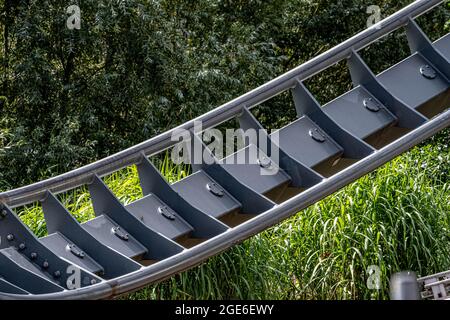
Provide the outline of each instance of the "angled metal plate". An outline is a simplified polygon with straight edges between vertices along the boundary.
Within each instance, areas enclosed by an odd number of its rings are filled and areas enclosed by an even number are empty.
[[[230,229],[226,225],[205,213],[192,206],[183,198],[177,193],[173,189],[149,160],[144,155],[137,166],[141,184],[144,195],[149,195],[153,194],[163,201],[183,219],[188,223],[183,227],[193,228],[188,232],[192,232],[192,235],[197,238],[210,238],[222,233]],[[161,220],[160,226],[167,230],[170,224],[176,223],[176,222],[165,219],[165,221]]]
[[[79,255],[75,250],[73,254],[71,249],[74,243],[66,238],[61,234],[57,232],[45,237],[40,239],[43,244],[57,255],[64,258],[72,263],[100,276],[104,275],[104,270],[100,264],[99,264],[91,257],[83,251],[78,251]]]
[[[147,226],[173,240],[189,234],[194,231],[194,228],[187,222],[176,212],[154,194],[150,194],[126,206],[126,209]],[[167,217],[164,215],[163,208],[166,212]]]
[[[13,286],[19,288],[18,291],[23,291],[28,292],[31,294],[44,294],[62,292],[64,288],[33,272],[28,269],[24,268],[12,260],[8,254],[6,254],[2,251],[0,251],[0,276],[6,281]],[[9,290],[14,289],[9,286]],[[4,283],[5,287],[8,284]]]
[[[337,123],[355,136],[361,139],[365,139],[382,131],[387,128],[396,124],[398,120],[389,110],[363,87],[357,85],[357,87],[325,105],[323,107],[324,112]],[[377,104],[379,108],[377,112],[372,111],[365,107],[364,103],[370,99]]]
[[[260,159],[268,156],[251,143],[250,145],[224,159],[221,162],[222,167],[242,183],[261,194],[266,194],[279,187],[285,187],[290,183],[291,179],[287,174],[274,163],[267,167],[262,167],[259,163]]]
[[[105,215],[101,215],[82,224],[82,228],[88,232],[93,237],[104,245],[109,247],[129,258],[136,259],[136,260],[140,259],[147,254],[148,251],[145,246],[135,239],[127,230]],[[128,236],[126,240],[122,239],[115,234],[114,230],[118,228],[124,234]]]
[[[94,176],[92,183],[88,186],[96,216],[105,215],[122,226],[137,240],[149,250],[145,255],[148,260],[160,260],[177,254],[185,249],[175,242],[152,229],[148,227],[134,216],[126,209],[98,176]],[[120,238],[120,230],[115,229],[116,235]]]
[[[11,283],[0,277],[0,292],[8,293],[10,294],[25,295],[30,294],[30,293],[15,285]]]
[[[380,82],[383,85],[396,97],[405,103],[410,107],[416,110],[423,105],[432,99],[440,96],[446,93],[449,88],[449,82],[438,73],[437,72],[435,78],[430,79],[422,75],[420,71],[422,67],[431,64],[421,54],[416,53],[378,75],[377,78]],[[449,99],[442,98],[447,101]]]
[[[56,197],[49,191],[46,198],[41,201],[48,232],[54,234],[60,234],[55,241],[62,236],[67,242],[74,244],[84,252],[92,257],[93,261],[88,263],[93,269],[86,268],[94,273],[101,272],[102,277],[108,279],[120,276],[124,274],[138,270],[141,266],[117,251],[105,245],[94,236],[85,229],[76,220],[66,209]],[[69,254],[70,248],[61,241],[53,243],[52,239],[48,239],[47,246],[51,246],[55,252],[59,252],[62,256],[76,264],[81,263],[81,265],[86,264],[88,259],[78,257],[71,252]],[[129,239],[129,244],[133,243],[137,250],[131,255],[134,257],[142,255],[146,250],[134,240]],[[113,239],[119,242],[124,246],[123,241]],[[60,245],[56,249],[55,245]]]
[[[251,113],[248,109],[244,107],[242,113],[239,117],[240,126],[245,130],[252,129],[258,130],[259,134],[257,135],[256,150],[258,152],[264,151],[262,157],[266,156],[270,158],[273,166],[268,168],[274,171],[277,167],[285,171],[291,180],[291,184],[293,187],[305,189],[323,181],[324,177],[296,159],[292,157],[275,143],[275,142],[281,138],[274,139],[267,133],[259,122]],[[278,153],[278,157],[271,156],[273,151]],[[264,174],[270,175],[270,171]]]
[[[376,150],[370,146],[359,137],[354,135],[342,127],[326,114],[318,102],[300,80],[292,91],[294,101],[298,118],[305,116],[311,119],[318,127],[321,130],[331,137],[337,144],[339,148],[343,148],[343,157],[353,159],[361,159],[369,155]]]
[[[294,159],[302,163],[311,168],[325,162],[330,162],[331,164],[343,155],[344,149],[340,146],[318,126],[307,116],[303,116],[291,124],[281,129],[279,133],[280,138],[278,146],[285,152]],[[313,131],[317,132],[318,136],[321,136],[321,141],[316,141],[311,135],[312,130]]]
[[[0,221],[0,236],[2,240],[0,244],[1,252],[9,259],[17,264],[20,263],[25,269],[29,268],[30,272],[44,276],[56,284],[60,284],[62,287],[67,288],[68,282],[73,281],[70,278],[71,274],[67,272],[73,265],[68,261],[59,257],[53,252],[43,245],[36,237],[23,223],[9,207],[3,205],[2,213],[3,217]],[[83,280],[80,285],[84,287],[102,281],[99,277],[82,268],[78,268],[80,271],[80,276]]]
[[[178,194],[192,205],[201,211],[215,218],[220,218],[223,216],[240,210],[241,204],[228,192],[213,179],[208,175],[204,171],[200,170],[181,180],[173,184],[172,187]],[[219,189],[223,191],[223,195],[216,195],[207,187],[211,185],[216,185]]]
[[[381,83],[380,79],[376,77],[357,52],[353,51],[352,55],[347,60],[349,69],[354,86],[361,86],[385,106],[397,117],[399,126],[403,128],[414,129],[425,123],[428,119],[413,108],[398,98],[391,92],[392,88],[388,88]]]
[[[447,58],[444,56],[434,47],[432,43],[426,35],[420,28],[416,22],[410,18],[409,22],[406,26],[406,31],[409,45],[412,54],[419,53],[428,61],[435,70],[435,72],[441,73],[442,76],[447,83],[447,87],[449,85],[450,75],[450,64]],[[425,73],[421,75],[427,76]]]

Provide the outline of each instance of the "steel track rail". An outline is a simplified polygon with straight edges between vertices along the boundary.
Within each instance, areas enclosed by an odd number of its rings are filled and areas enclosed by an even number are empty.
[[[106,299],[119,296],[149,284],[161,281],[175,274],[188,269],[297,213],[370,172],[442,130],[450,126],[449,94],[450,82],[450,59],[431,43],[412,20],[442,2],[419,0],[368,29],[295,69],[228,103],[181,126],[119,153],[81,168],[47,180],[0,194],[0,202],[3,206],[0,216],[0,234],[11,243],[0,252],[0,284],[14,291],[19,289],[2,277],[17,280],[19,272],[11,274],[6,266],[15,267],[33,280],[34,288],[40,284],[58,292],[26,295],[0,293],[0,299]],[[204,129],[212,127],[237,116],[243,128],[259,128],[260,124],[252,116],[249,109],[276,95],[290,89],[293,93],[299,119],[288,126],[303,129],[316,125],[325,132],[322,143],[335,148],[344,155],[357,161],[325,179],[314,165],[296,159],[288,145],[281,146],[282,159],[278,164],[289,174],[290,182],[301,189],[300,193],[283,202],[276,204],[260,192],[235,177],[241,174],[230,174],[222,163],[198,168],[204,176],[211,175],[224,187],[223,192],[229,192],[238,199],[243,213],[250,207],[260,213],[247,221],[229,228],[210,212],[206,213],[187,201],[189,197],[178,194],[184,189],[172,189],[143,156],[153,155],[173,146],[172,135],[177,129],[193,130],[195,121],[202,121]],[[364,96],[375,98],[358,101],[352,121],[369,121],[371,112],[393,119],[390,123],[405,125],[410,131],[380,147],[373,147],[355,132],[344,129],[346,123],[329,114],[327,106],[321,107],[303,85],[302,81],[343,59],[347,59],[355,88],[346,94],[365,91]],[[175,225],[163,219],[148,228],[131,214],[131,208],[123,206],[109,191],[99,178],[129,165],[137,165],[145,197],[135,202],[149,212],[152,207],[147,200],[159,197],[178,213],[199,237],[207,240],[188,249],[175,242],[176,237],[164,234]],[[356,52],[385,35],[403,26],[407,27],[407,33],[413,55],[379,76],[373,75]],[[89,185],[95,213],[102,221],[117,220],[117,225],[107,232],[114,239],[97,238],[76,222],[53,195],[85,184]],[[60,251],[60,258],[50,248],[62,249],[57,246],[69,238],[69,249],[84,264],[91,254],[104,263],[106,275],[92,271],[82,269],[90,284],[75,290],[65,290],[59,271],[71,264],[67,261],[76,257]],[[50,236],[45,240],[34,238],[19,221],[10,208],[28,204],[36,201],[42,202]],[[137,256],[113,250],[112,240],[119,241],[116,237],[145,246],[147,253],[157,254],[157,262],[149,266],[142,266],[131,259]],[[396,73],[413,83],[427,98],[414,105],[403,101],[391,92],[399,89],[392,84],[398,81]],[[296,135],[297,142],[323,151],[323,144],[314,144],[310,130],[308,135]],[[438,103],[441,109],[428,118],[417,111],[424,106],[433,109]],[[80,258],[82,251],[75,243],[80,244],[91,253]],[[117,230],[124,226],[131,229],[130,236]],[[364,116],[357,116],[363,101],[366,108]],[[365,105],[374,99],[381,100],[380,104]],[[338,98],[329,104],[335,107],[340,107]],[[377,132],[385,129],[386,125],[378,124]],[[326,157],[333,160],[335,166],[334,154],[330,153]],[[51,260],[51,275],[49,263],[43,258]],[[110,263],[119,258],[121,263]],[[305,128],[300,126],[310,120]],[[156,233],[152,227],[160,227]],[[411,73],[416,80],[409,79]]]
[[[273,80],[201,116],[178,127],[163,133],[142,143],[103,159],[67,173],[36,183],[16,189],[0,193],[0,202],[4,203],[13,207],[24,205],[40,200],[44,197],[46,190],[50,190],[56,193],[73,189],[91,181],[94,173],[100,176],[104,176],[120,169],[138,163],[142,153],[153,155],[173,146],[175,142],[171,139],[174,132],[178,129],[193,130],[195,121],[201,121],[204,129],[213,127],[234,117],[242,112],[242,107],[252,108],[272,97],[286,90],[295,86],[296,82],[304,80],[316,74],[330,66],[350,56],[353,51],[358,51],[387,34],[407,24],[409,18],[416,18],[443,2],[442,0],[418,0],[370,28],[365,30],[326,52]]]
[[[450,126],[450,109],[444,113],[417,129],[411,132],[399,140],[391,144],[332,177],[285,202],[281,205],[277,206],[252,220],[239,226],[189,250],[183,252],[159,263],[110,281],[106,281],[97,285],[81,289],[74,292],[68,291],[56,294],[47,294],[38,296],[0,295],[4,299],[58,299],[106,299],[115,297],[140,288],[150,283],[161,281],[177,273],[181,272],[199,264],[209,258],[278,223],[324,198],[389,161],[442,130]]]

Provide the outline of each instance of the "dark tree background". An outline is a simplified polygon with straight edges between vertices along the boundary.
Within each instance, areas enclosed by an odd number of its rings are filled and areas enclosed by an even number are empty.
[[[2,36],[0,48],[0,190],[12,188],[70,170],[140,142],[224,103],[334,46],[366,27],[367,7],[372,4],[381,6],[383,17],[390,14],[412,1],[376,0],[371,1],[355,0],[198,0],[194,1],[170,0],[0,0],[0,32]],[[349,88],[349,78],[343,64],[306,82],[322,103]],[[381,41],[379,53],[364,52],[368,64],[378,69],[408,53],[400,32]],[[294,115],[287,96],[282,96],[256,109],[255,113],[263,123],[269,126],[278,126]],[[418,20],[430,35],[442,34],[449,13],[442,6],[441,11]],[[68,30],[66,7],[78,4],[82,10],[81,30]]]

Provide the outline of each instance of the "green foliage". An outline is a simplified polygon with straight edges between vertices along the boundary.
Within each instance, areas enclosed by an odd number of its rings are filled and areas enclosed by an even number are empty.
[[[205,112],[316,56],[365,28],[368,2],[361,0],[238,0],[158,1],[60,0],[0,0],[0,32],[2,36],[0,52],[0,190],[8,189],[61,173],[123,149]],[[424,275],[450,268],[449,251],[450,173],[449,130],[299,214],[193,269],[127,297],[134,299],[252,298],[259,299],[348,299],[387,298],[388,274],[404,269],[412,269]],[[402,34],[397,32],[361,53],[373,70],[382,70],[409,53]],[[307,81],[308,87],[323,104],[348,89],[350,84],[344,64],[339,64]],[[104,180],[124,204],[143,197],[135,167],[113,173]],[[289,95],[285,94],[262,105],[254,112],[266,127],[279,127],[295,116]],[[81,223],[94,215],[87,189],[81,188],[59,196],[61,200]],[[18,212],[23,221],[40,237],[47,233],[41,208],[33,204]],[[422,17],[417,21],[433,39],[441,33],[448,18],[448,10],[441,9],[436,15]],[[166,157],[155,162],[171,183],[188,175],[190,167],[173,167]],[[380,292],[368,290],[365,284],[368,265],[380,265],[384,287]],[[77,2],[82,8],[82,30],[68,30],[66,8]],[[385,17],[412,1],[378,0],[371,3],[380,6]]]
[[[0,189],[15,187],[70,170],[140,142],[224,103],[338,44],[366,27],[367,1],[295,0],[246,1],[210,0],[189,1],[169,0],[148,1],[70,0],[22,1],[0,0],[0,31],[4,42],[0,49],[0,95],[7,98],[8,106],[0,102],[3,129],[11,133],[10,147],[0,153]],[[334,68],[333,76],[324,72],[307,83],[322,103],[349,88],[349,80],[344,64]],[[254,112],[265,126],[280,126],[295,115],[288,94],[279,99],[268,102]],[[385,56],[367,54],[369,64],[379,67],[391,58],[400,56],[403,49],[394,39],[381,44]],[[82,10],[81,30],[68,30],[66,7],[77,2]],[[383,16],[389,15],[411,1],[378,0],[373,3],[381,6]],[[447,20],[445,12],[424,24],[429,34],[437,33]]]
[[[422,276],[450,269],[450,162],[450,146],[437,146],[429,141],[421,147],[417,147],[374,172],[360,179],[333,195],[272,228],[215,257],[198,267],[175,276],[159,284],[150,286],[126,297],[128,299],[387,299],[389,291],[388,279],[392,273],[402,270],[413,270]],[[134,167],[122,170],[106,178],[105,182],[125,205],[142,197],[137,171]],[[62,202],[79,221],[83,222],[94,217],[88,191],[80,189],[61,196]],[[19,214],[23,221],[39,236],[47,235],[41,207],[34,206],[20,210]],[[171,165],[167,157],[158,167],[170,182],[186,176],[185,168]],[[382,290],[368,290],[367,285],[367,268],[373,264],[381,268]]]
[[[66,8],[72,1],[53,1],[20,1],[9,4],[9,43],[8,66],[3,64],[4,77],[1,84],[10,103],[1,115],[10,120],[15,139],[25,142],[4,152],[0,161],[0,174],[9,185],[16,186],[63,172],[128,147],[205,112],[267,80],[281,72],[274,44],[270,39],[260,40],[252,25],[238,21],[226,27],[227,18],[214,1],[183,2],[179,1],[80,1],[82,12],[82,30],[67,30],[66,25]]]

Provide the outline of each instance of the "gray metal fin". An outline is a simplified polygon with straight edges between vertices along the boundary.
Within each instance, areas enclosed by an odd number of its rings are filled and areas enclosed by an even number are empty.
[[[141,268],[139,264],[118,252],[104,245],[85,230],[50,191],[48,191],[47,197],[41,202],[49,234],[59,232],[75,243],[79,247],[98,262],[104,269],[104,274],[105,278],[112,278],[120,276],[127,273],[135,271]]]
[[[292,158],[284,151],[273,143],[272,139],[262,127],[260,123],[245,106],[239,119],[240,125],[245,131],[251,128],[257,130],[262,129],[258,135],[258,143],[257,147],[261,148],[261,141],[259,139],[264,139],[265,143],[262,144],[267,147],[263,147],[262,149],[270,158],[273,152],[279,152],[279,159],[273,159],[275,163],[287,173],[291,177],[293,186],[300,188],[307,188],[315,185],[325,179],[321,175],[297,160]],[[267,152],[263,149],[268,149]]]
[[[67,281],[70,275],[66,272],[72,264],[58,256],[42,244],[39,240],[18,217],[8,206],[4,205],[2,210],[6,215],[0,221],[0,236],[2,240],[0,244],[0,248],[7,250],[10,248],[16,250],[28,264],[43,274],[44,274],[55,283],[67,289]],[[92,281],[100,283],[101,279],[95,275],[79,267],[81,277],[84,281],[80,282],[82,287],[90,285]]]
[[[450,63],[445,56],[444,56],[434,47],[432,43],[427,36],[414,20],[410,18],[409,22],[406,26],[406,32],[409,46],[411,50],[412,54],[418,52],[432,64],[437,70],[441,72],[446,80],[450,82]]]
[[[301,81],[297,81],[297,85],[292,91],[293,96],[298,117],[306,115],[311,119],[325,132],[331,137],[341,146],[344,148],[344,156],[353,159],[361,159],[376,151],[376,150],[364,141],[356,137],[340,126],[324,113],[319,103]]]
[[[148,159],[143,154],[143,158],[137,166],[141,185],[144,195],[154,194],[168,205],[172,209],[176,212],[194,228],[193,235],[198,238],[211,238],[226,231],[230,228],[220,221],[197,209],[192,206],[176,192],[172,188],[160,173]]]
[[[242,204],[242,213],[259,214],[264,212],[275,206],[275,203],[270,200],[265,196],[260,194],[249,187],[243,184],[227,171],[222,166],[214,155],[210,151],[199,137],[191,132],[191,139],[197,143],[201,148],[201,152],[212,161],[207,164],[202,161],[202,163],[197,165],[198,169],[204,171],[216,181],[224,188],[235,198]],[[192,160],[192,153],[191,158]]]
[[[159,233],[147,227],[127,210],[111,191],[97,175],[95,175],[91,184],[88,186],[96,216],[105,215],[109,217],[121,226],[125,228],[133,237],[148,249],[146,256],[149,259],[160,260],[174,255],[184,250],[184,248],[175,242]]]
[[[24,294],[20,292],[24,290],[28,293],[35,294],[42,294],[59,292],[65,289],[59,285],[48,280],[22,267],[14,262],[1,252],[0,253],[0,272],[6,280],[15,287],[18,287],[17,291],[11,293],[18,294]],[[9,290],[11,290],[11,284]],[[0,287],[2,287],[1,283]]]
[[[414,129],[429,120],[427,118],[391,94],[387,88],[379,82],[375,75],[365,63],[357,52],[353,51],[352,55],[347,60],[352,80],[355,86],[361,85],[387,108],[398,118],[400,127]]]

